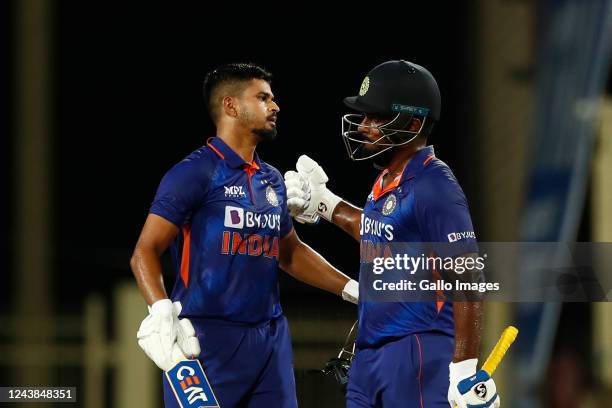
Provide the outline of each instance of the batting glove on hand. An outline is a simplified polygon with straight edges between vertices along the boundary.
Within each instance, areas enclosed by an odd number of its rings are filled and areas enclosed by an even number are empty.
[[[342,199],[333,193],[325,186],[329,179],[323,169],[317,162],[305,155],[301,155],[296,164],[297,175],[293,172],[289,172],[289,183],[287,183],[287,173],[285,177],[288,191],[288,207],[292,208],[295,214],[300,214],[295,218],[299,221],[312,223],[318,221],[319,215],[330,222],[335,208]],[[292,195],[289,194],[289,188],[292,188]]]
[[[285,182],[287,193],[287,207],[289,212],[298,222],[302,223],[313,224],[319,222],[319,217],[316,213],[308,215],[304,214],[304,212],[310,205],[311,195],[310,186],[306,179],[297,172],[295,171],[287,171],[285,174]]]
[[[175,323],[174,308],[172,302],[168,299],[164,299],[156,302],[149,308],[149,315],[143,320],[137,333],[138,344],[155,364],[164,371],[168,371],[179,361],[185,359],[185,356],[176,342],[177,334],[177,328]]]
[[[485,408],[489,407],[500,408],[500,398],[497,393],[495,383],[488,373],[483,370],[476,372],[478,359],[470,359],[455,363],[450,363],[449,368],[449,378],[450,382],[448,394],[448,400],[451,408]]]
[[[177,334],[176,341],[179,347],[185,356],[190,359],[197,358],[201,352],[200,345],[193,326],[189,319],[186,318],[178,319],[182,309],[181,303],[177,301],[173,303],[174,315],[174,323],[177,330]]]

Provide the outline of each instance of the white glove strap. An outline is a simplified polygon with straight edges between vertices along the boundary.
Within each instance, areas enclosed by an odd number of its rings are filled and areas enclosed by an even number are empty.
[[[332,216],[335,208],[342,200],[341,198],[333,193],[329,189],[325,189],[319,198],[318,202],[315,207],[317,212],[320,216],[328,221],[332,222]]]
[[[472,359],[465,360],[455,363],[450,362],[449,367],[449,377],[452,382],[458,382],[475,374],[477,370],[478,359],[474,358]]]
[[[346,284],[342,292],[342,298],[347,301],[356,304],[358,303],[359,290],[359,286],[357,281],[350,279]]]

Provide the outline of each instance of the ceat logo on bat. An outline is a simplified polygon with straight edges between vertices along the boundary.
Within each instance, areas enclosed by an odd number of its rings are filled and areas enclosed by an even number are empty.
[[[166,372],[166,376],[181,408],[220,408],[218,403],[202,367],[199,360],[183,360],[175,365],[170,371]]]

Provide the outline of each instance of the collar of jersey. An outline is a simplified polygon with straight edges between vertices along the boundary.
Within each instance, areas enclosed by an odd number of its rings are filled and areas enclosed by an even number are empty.
[[[258,170],[262,167],[257,153],[254,154],[254,160],[250,163],[246,162],[219,137],[214,137],[207,140],[207,144],[212,150],[232,168],[237,168],[250,169],[254,171]]]
[[[382,184],[383,178],[389,171],[388,169],[384,169],[377,179],[372,190],[374,200],[378,200],[382,196],[398,187],[401,182],[404,178],[409,179],[414,177],[428,165],[435,156],[434,150],[433,146],[428,146],[416,152],[400,174],[384,189],[382,189]]]

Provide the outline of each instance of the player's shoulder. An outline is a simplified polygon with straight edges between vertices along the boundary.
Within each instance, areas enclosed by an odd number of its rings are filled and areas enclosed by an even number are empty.
[[[176,176],[181,176],[201,179],[203,178],[210,179],[220,159],[218,155],[208,146],[202,146],[193,151],[180,161],[173,166],[167,173]]]
[[[414,179],[414,188],[418,198],[424,201],[445,201],[450,200],[454,201],[461,200],[465,200],[465,195],[456,177],[448,165],[438,158],[433,158]]]
[[[459,184],[451,168],[443,161],[437,158],[433,158],[430,162],[425,165],[420,178],[422,182],[431,183],[441,186],[455,186],[459,187]]]

